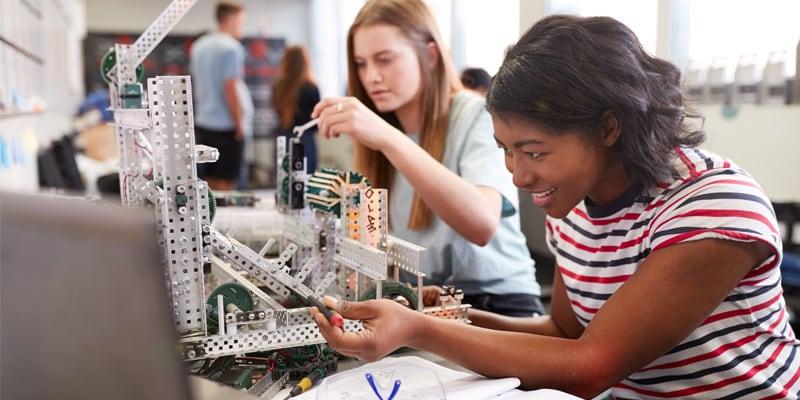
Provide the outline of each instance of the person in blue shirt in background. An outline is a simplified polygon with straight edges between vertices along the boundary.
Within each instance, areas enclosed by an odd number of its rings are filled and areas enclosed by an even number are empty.
[[[223,190],[233,190],[241,171],[245,139],[252,129],[253,104],[248,90],[244,83],[245,49],[239,41],[242,37],[246,14],[244,8],[240,5],[222,2],[217,5],[216,10],[217,30],[203,36],[192,46],[190,58],[190,69],[193,82],[196,143],[218,148],[220,156],[216,163],[205,164],[200,172],[200,177],[208,182],[212,189]]]

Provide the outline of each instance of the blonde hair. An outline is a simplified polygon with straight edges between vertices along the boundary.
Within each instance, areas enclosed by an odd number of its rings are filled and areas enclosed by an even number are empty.
[[[354,96],[396,128],[401,129],[399,121],[394,112],[381,113],[376,108],[360,80],[354,58],[353,38],[356,31],[361,27],[379,25],[388,25],[396,27],[414,46],[420,65],[422,91],[421,96],[423,114],[419,145],[436,160],[441,161],[444,151],[448,126],[448,113],[452,96],[462,88],[449,57],[445,55],[443,44],[433,15],[422,0],[369,0],[360,10],[348,32],[347,41],[348,71],[348,87],[349,95]],[[374,187],[390,189],[395,170],[382,153],[360,144],[355,144],[355,160],[356,168],[370,179]],[[415,192],[407,228],[417,230],[429,227],[433,219],[433,212],[422,200],[419,194]],[[423,62],[428,55],[428,45],[431,41],[435,44],[440,54],[439,61],[431,68]]]
[[[275,108],[279,118],[280,127],[284,129],[291,129],[294,122],[295,114],[298,107],[298,100],[300,91],[304,84],[314,83],[312,72],[307,51],[303,46],[292,46],[285,49],[284,53],[279,66],[278,78],[272,86],[272,97]]]

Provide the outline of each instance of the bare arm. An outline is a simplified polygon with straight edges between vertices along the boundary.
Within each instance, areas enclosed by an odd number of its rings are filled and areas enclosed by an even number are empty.
[[[486,329],[420,315],[388,301],[344,304],[341,313],[347,318],[354,316],[364,321],[364,330],[357,333],[345,333],[329,324],[315,312],[315,317],[322,333],[335,349],[368,360],[377,359],[398,346],[406,345],[438,354],[476,372],[489,377],[514,376],[520,378],[524,388],[554,388],[585,397],[596,395],[667,352],[690,334],[721,303],[747,272],[771,253],[763,243],[742,243],[708,239],[673,246],[653,252],[637,271],[603,306],[579,338],[572,339]]]
[[[502,202],[501,196],[496,190],[481,186],[475,186],[444,166],[401,132],[397,130],[399,134],[383,152],[395,168],[405,177],[435,214],[454,230],[469,241],[481,245],[487,244],[493,236],[500,222]]]
[[[474,326],[496,330],[527,333],[556,337],[576,339],[584,333],[584,327],[580,324],[572,311],[560,273],[556,271],[554,279],[550,314],[531,318],[524,318],[510,317],[475,309],[469,309],[469,317]]]
[[[344,133],[363,145],[382,152],[396,169],[405,177],[435,214],[460,235],[471,242],[480,245],[485,245],[491,240],[500,222],[502,203],[501,195],[494,189],[474,185],[450,170],[431,156],[404,133],[392,126],[365,106],[355,98],[326,98],[316,105],[312,117],[319,118],[319,131],[321,136],[327,138],[336,137]]]
[[[226,104],[230,115],[235,125],[236,138],[240,141],[244,139],[244,132],[242,124],[242,108],[239,100],[237,88],[237,82],[240,78],[229,78],[224,81],[224,95]]]

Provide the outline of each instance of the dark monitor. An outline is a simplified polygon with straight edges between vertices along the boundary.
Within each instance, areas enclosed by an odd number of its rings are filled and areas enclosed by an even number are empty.
[[[118,207],[88,203],[80,200],[0,192],[0,398],[20,400],[35,399],[190,399],[188,381],[177,352],[177,337],[167,295],[165,278],[160,261],[153,212],[139,213]]]

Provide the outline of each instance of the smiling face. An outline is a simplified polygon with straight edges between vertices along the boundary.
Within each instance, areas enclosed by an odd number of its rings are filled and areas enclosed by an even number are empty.
[[[550,217],[563,218],[587,196],[596,204],[600,205],[610,202],[624,193],[630,182],[621,164],[615,158],[612,148],[619,135],[600,133],[588,137],[576,131],[570,131],[557,134],[552,133],[535,124],[518,118],[493,116],[496,140],[500,148],[504,150],[506,167],[513,175],[513,182],[520,190],[530,193],[533,202],[544,210]]]
[[[419,100],[421,89],[421,75],[419,58],[415,49],[410,41],[394,26],[383,24],[378,24],[359,27],[353,35],[353,49],[354,61],[360,81],[368,95],[380,112],[392,112]]]

